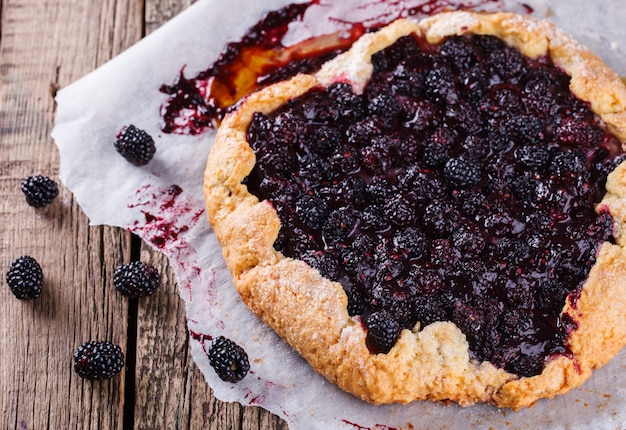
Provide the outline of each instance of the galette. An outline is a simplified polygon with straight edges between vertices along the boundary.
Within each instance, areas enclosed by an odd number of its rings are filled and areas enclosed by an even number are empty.
[[[360,38],[350,49],[324,64],[317,73],[299,75],[257,91],[241,100],[221,123],[206,167],[204,191],[210,222],[221,245],[225,261],[244,303],[326,378],[357,397],[376,404],[431,399],[469,405],[480,401],[516,410],[579,386],[626,345],[626,162],[626,88],[617,75],[588,50],[549,22],[509,13],[486,14],[460,11],[438,14],[418,22],[404,18]]]

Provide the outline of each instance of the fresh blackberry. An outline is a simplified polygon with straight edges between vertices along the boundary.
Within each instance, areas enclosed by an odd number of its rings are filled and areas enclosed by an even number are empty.
[[[509,79],[513,78],[522,72],[525,68],[524,59],[521,53],[515,49],[511,48],[507,46],[503,49],[493,51],[486,60],[487,64],[491,67],[494,73],[504,79]]]
[[[550,152],[547,147],[537,146],[523,146],[517,148],[514,153],[515,159],[525,167],[529,168],[533,172],[542,172],[542,169],[550,162]]]
[[[520,145],[535,145],[540,144],[545,141],[546,123],[543,121],[531,115],[522,114],[518,115],[514,115],[503,119],[499,127],[499,134]]]
[[[423,131],[430,127],[437,125],[440,121],[442,113],[440,107],[429,101],[416,98],[400,98],[399,102],[402,109],[402,113],[405,118],[403,125],[408,128],[410,128],[417,132]]]
[[[444,200],[434,200],[425,207],[423,219],[424,226],[428,232],[437,237],[443,237],[451,234],[458,225],[460,221],[460,215],[451,202]]]
[[[9,286],[14,295],[19,299],[32,299],[40,296],[43,284],[43,274],[40,266],[35,259],[29,256],[21,256],[13,261],[6,275],[6,279]]]
[[[374,176],[369,184],[367,184],[366,189],[367,196],[373,204],[384,204],[384,202],[395,195],[399,192],[399,187],[395,180],[381,176]]]
[[[462,144],[462,147],[469,157],[479,160],[479,159],[483,159],[489,155],[489,144],[485,139],[475,135],[468,135]]]
[[[418,161],[422,146],[422,143],[417,140],[413,135],[404,136],[397,141],[396,149],[397,163],[402,166],[409,166]]]
[[[345,241],[355,228],[357,224],[358,220],[357,216],[353,212],[353,211],[345,207],[343,207],[333,211],[329,214],[322,227],[324,237],[328,245],[329,244],[333,244]]]
[[[480,100],[488,94],[489,90],[489,74],[486,67],[482,64],[478,63],[468,70],[460,73],[459,80],[463,84],[463,89],[466,94],[467,99],[476,102]]]
[[[327,251],[320,251],[312,250],[302,254],[301,259],[314,268],[318,270],[323,277],[333,280],[337,280],[341,274],[343,269],[339,264],[337,257],[331,249]]]
[[[298,255],[302,255],[317,248],[318,246],[318,242],[313,234],[309,232],[309,228],[302,228],[297,226],[291,228],[291,232],[287,233],[286,235],[288,238],[287,246],[290,248],[291,252],[297,253]]]
[[[320,155],[328,157],[333,154],[335,150],[343,141],[343,134],[336,128],[324,125],[322,125],[307,137],[308,145],[307,149]]]
[[[380,310],[371,314],[367,319],[367,333],[366,340],[370,348],[375,352],[388,353],[389,351],[395,344],[400,334],[401,330],[400,326],[398,323],[390,313],[384,310]]]
[[[458,37],[448,37],[443,43],[441,47],[441,54],[449,59],[455,69],[460,72],[468,70],[474,65],[477,59],[475,50],[471,41],[466,37],[456,36]]]
[[[305,225],[311,228],[317,229],[323,224],[329,212],[329,210],[323,199],[318,196],[311,194],[305,194],[301,199],[296,202],[295,211]]]
[[[562,118],[560,122],[556,127],[555,134],[556,139],[562,144],[575,148],[582,148],[597,147],[602,144],[602,140],[604,135],[603,131],[592,123],[575,118]]]
[[[119,346],[107,341],[90,341],[83,344],[77,348],[73,355],[74,363],[74,369],[80,377],[93,380],[109,379],[121,371],[124,365],[124,354]]]
[[[359,217],[359,226],[362,230],[370,232],[381,231],[385,230],[390,226],[385,215],[383,207],[375,205],[370,205],[361,211]]]
[[[118,152],[129,162],[137,166],[147,165],[154,155],[156,148],[153,138],[145,131],[137,128],[133,125],[129,125],[122,128],[117,135],[114,145]]]
[[[416,200],[412,193],[399,193],[388,200],[384,206],[384,210],[390,222],[400,227],[405,227],[413,224],[416,217]]]
[[[336,153],[331,157],[329,161],[332,171],[336,174],[345,174],[357,171],[359,170],[361,162],[361,156],[360,151],[352,146],[347,144],[340,147]]]
[[[118,266],[115,270],[113,280],[115,288],[125,295],[134,298],[151,295],[160,284],[160,275],[157,269],[150,265],[140,261],[134,261],[127,264]]]
[[[328,161],[317,155],[313,154],[307,154],[299,158],[299,169],[298,174],[302,181],[304,183],[311,187],[317,187],[325,180],[329,179],[331,172],[330,165]]]
[[[432,133],[429,139],[429,145],[437,145],[442,146],[449,150],[453,148],[455,144],[456,136],[455,132],[447,128],[443,127],[439,127]]]
[[[443,104],[448,103],[456,103],[459,97],[459,93],[456,84],[455,76],[453,72],[449,67],[442,65],[443,66],[434,68],[428,71],[425,80],[426,93],[435,101]]]
[[[586,173],[588,168],[588,163],[587,158],[584,152],[580,150],[573,150],[571,151],[565,151],[556,154],[549,166],[550,172],[559,177],[582,175]]]
[[[221,380],[234,383],[241,381],[246,375],[250,368],[248,356],[244,349],[233,341],[223,336],[220,336],[213,341],[208,353],[209,362]]]
[[[370,144],[372,139],[382,134],[382,125],[378,119],[372,118],[366,118],[349,126],[346,131],[347,139],[349,143],[358,147],[362,147]]]
[[[375,53],[372,57],[372,63],[376,71],[389,70],[393,68],[402,61],[409,57],[417,55],[421,50],[417,41],[414,36],[405,36],[398,39],[393,45]]]
[[[384,93],[382,94],[378,94],[371,98],[367,102],[368,114],[376,116],[382,119],[386,125],[391,126],[393,125],[400,111],[400,107],[394,97]]]
[[[421,259],[428,255],[429,245],[427,237],[422,231],[415,227],[409,227],[397,231],[393,238],[393,242],[395,249],[402,252],[410,258]]]
[[[460,103],[446,105],[444,116],[445,124],[449,127],[453,127],[469,135],[480,133],[485,127],[481,115],[470,103],[464,102],[458,102]]]
[[[450,153],[449,149],[444,146],[430,140],[425,142],[424,149],[423,158],[423,162],[427,165],[425,166],[436,168],[441,166],[447,162],[450,158]]]
[[[451,237],[455,248],[460,251],[462,255],[475,256],[479,255],[482,251],[486,244],[486,241],[480,228],[474,223],[470,222],[461,225],[456,229],[454,230]]]
[[[366,307],[363,296],[362,292],[355,287],[346,290],[346,294],[348,299],[347,309],[350,316],[361,315],[365,311]]]
[[[328,93],[330,97],[336,105],[338,113],[342,118],[347,118],[351,120],[354,120],[363,116],[365,111],[361,97],[353,93],[351,85],[347,83],[334,83],[328,89]]]
[[[393,70],[391,78],[392,82],[392,90],[396,95],[412,97],[419,97],[423,87],[424,80],[426,73],[422,71],[418,71],[406,66],[405,64],[401,63]],[[401,102],[404,97],[397,101]]]
[[[423,295],[432,295],[444,290],[446,287],[444,279],[440,273],[435,269],[418,266],[414,266],[410,275],[414,281],[419,292]]]
[[[361,149],[360,153],[360,157],[363,168],[372,173],[384,173],[392,166],[396,157],[395,154],[394,148],[396,141],[390,137],[383,137],[381,138],[375,138],[371,144]]]
[[[537,190],[541,185],[539,180],[532,176],[519,176],[512,181],[511,187],[513,192],[520,200],[525,201],[534,201],[537,194]]]
[[[25,195],[28,204],[34,207],[42,207],[52,202],[59,195],[59,189],[57,183],[48,177],[41,175],[36,175],[34,176],[30,176],[22,180],[21,185],[21,189]]]
[[[502,127],[502,134],[506,136],[508,131],[514,128],[511,126],[506,126],[507,120],[511,119],[522,113],[524,108],[520,94],[517,90],[510,88],[501,88],[493,91],[484,101],[485,104],[489,104],[490,112],[492,118],[502,118],[503,123],[498,125]]]
[[[478,184],[482,178],[482,171],[479,163],[469,158],[463,157],[458,157],[456,158],[452,158],[446,162],[444,169],[444,176],[453,186],[468,187]]]

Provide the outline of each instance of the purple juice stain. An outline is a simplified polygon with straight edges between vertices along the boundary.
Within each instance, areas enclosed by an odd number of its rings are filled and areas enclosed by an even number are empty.
[[[361,0],[317,0],[306,3],[289,5],[268,13],[256,24],[249,29],[240,40],[227,44],[217,60],[205,70],[193,77],[186,77],[183,68],[172,84],[163,84],[159,90],[168,96],[161,106],[162,130],[166,133],[190,134],[195,135],[216,126],[224,115],[244,96],[258,89],[301,73],[315,72],[323,63],[349,48],[353,42],[366,32],[373,31],[401,17],[411,17],[418,19],[443,11],[465,9],[471,10],[502,9],[504,5],[503,0],[470,0],[462,2],[449,0],[408,0],[400,2],[391,0],[378,0],[365,2]],[[524,13],[532,13],[532,8],[522,3]]]

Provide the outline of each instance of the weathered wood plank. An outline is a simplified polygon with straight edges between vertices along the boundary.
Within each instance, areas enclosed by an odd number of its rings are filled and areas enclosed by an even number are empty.
[[[3,276],[14,257],[27,253],[38,260],[44,270],[45,282],[43,295],[35,301],[25,302],[16,300],[4,283],[0,291],[0,428],[39,428],[114,429],[123,427],[124,385],[123,375],[110,381],[93,383],[76,377],[71,366],[72,353],[80,343],[93,339],[105,339],[121,344],[125,349],[128,305],[110,286],[114,266],[129,257],[129,235],[119,230],[103,227],[88,227],[88,221],[67,190],[63,189],[58,199],[47,208],[33,209],[26,204],[19,190],[20,180],[27,175],[41,173],[57,178],[59,158],[49,134],[54,120],[54,92],[97,67],[140,37],[142,24],[141,9],[142,1],[38,0],[5,0],[1,2],[0,53],[0,199],[2,222],[0,226],[0,260]]]

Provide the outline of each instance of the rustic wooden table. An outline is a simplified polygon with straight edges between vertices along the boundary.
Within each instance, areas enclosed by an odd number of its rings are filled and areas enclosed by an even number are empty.
[[[0,429],[287,429],[285,421],[261,409],[220,402],[213,395],[190,355],[183,303],[177,292],[176,282],[166,259],[121,229],[100,226],[90,227],[87,219],[68,190],[61,188],[60,196],[49,206],[38,210],[28,206],[20,189],[21,179],[32,174],[44,174],[58,180],[59,155],[50,135],[54,122],[56,91],[98,67],[190,5],[193,0],[0,0],[0,267],[2,271],[0,296]],[[77,346],[87,340],[109,340],[122,346],[128,364],[121,374],[109,381],[93,382],[80,379],[72,370],[72,353]],[[122,300],[111,288],[112,272],[117,265],[140,258],[157,266],[165,278],[161,287],[153,296],[140,300]],[[11,293],[4,279],[8,267],[15,258],[25,254],[34,257],[44,269],[45,283],[41,298],[29,301],[18,301]]]

